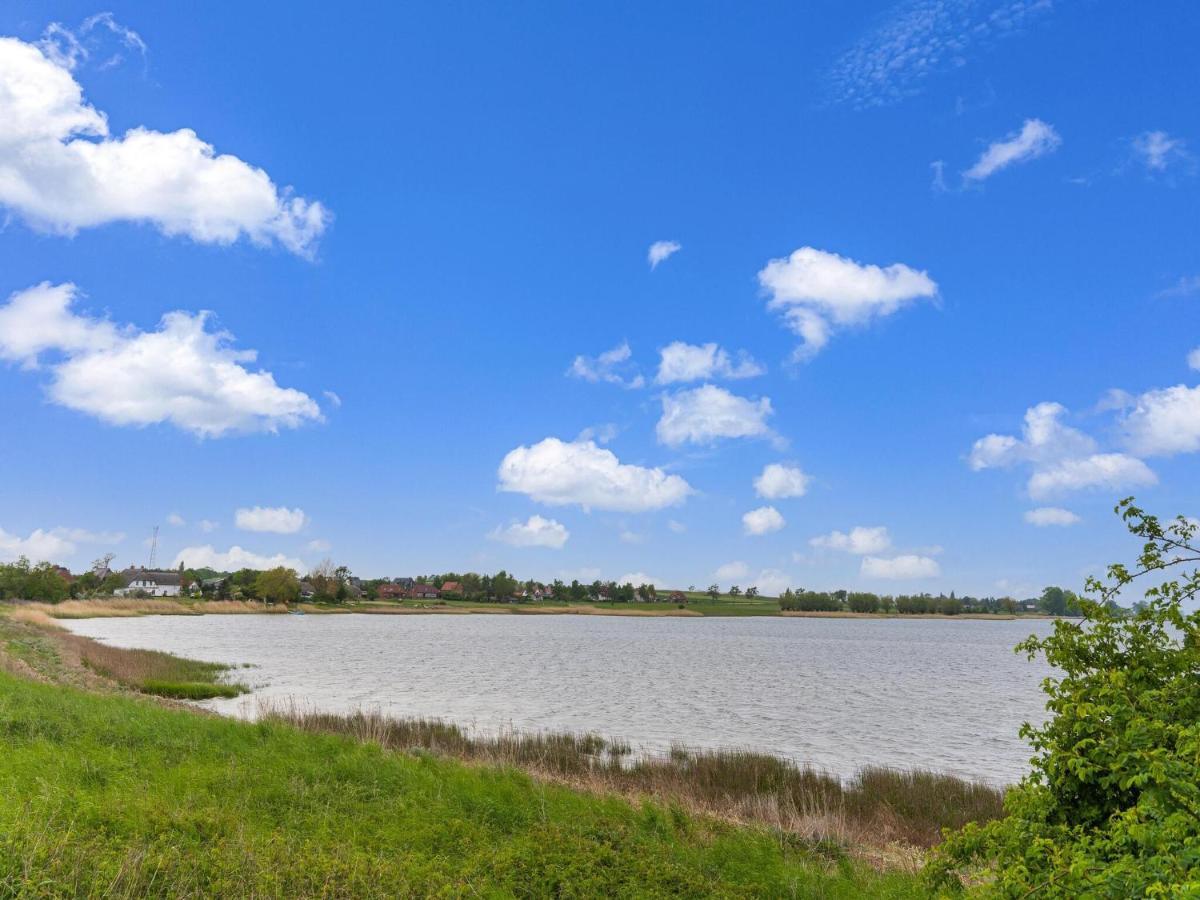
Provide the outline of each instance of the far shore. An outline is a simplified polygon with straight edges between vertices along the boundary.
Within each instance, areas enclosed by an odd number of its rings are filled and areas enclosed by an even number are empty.
[[[560,604],[540,602],[502,604],[465,601],[445,601],[433,603],[378,601],[358,601],[339,604],[298,603],[289,607],[242,600],[209,601],[167,598],[99,598],[84,600],[68,600],[58,604],[22,602],[12,604],[15,615],[28,621],[161,615],[304,614],[318,615],[361,614],[384,615],[574,615],[695,618],[706,617],[740,617],[821,618],[884,620],[957,619],[1010,621],[1015,620],[1043,620],[1056,618],[1045,614],[967,613],[952,615],[937,613],[908,614],[837,611],[782,611],[757,598],[753,601],[725,601],[717,603],[667,604]]]

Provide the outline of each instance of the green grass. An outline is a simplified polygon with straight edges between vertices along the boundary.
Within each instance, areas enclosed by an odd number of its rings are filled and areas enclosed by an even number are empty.
[[[175,699],[198,700],[220,697],[234,697],[248,690],[243,684],[221,682],[220,678],[230,667],[226,665],[183,658],[159,651],[113,647],[79,635],[64,634],[57,637],[61,644],[77,653],[82,663],[95,672],[141,692]]]
[[[802,841],[764,830],[725,826],[657,804],[637,805],[540,783],[513,770],[475,767],[425,754],[407,755],[338,736],[307,733],[276,723],[252,724],[163,708],[135,698],[85,693],[72,688],[28,682],[0,673],[0,896],[190,896],[781,897],[920,897],[914,875],[875,873],[843,858],[837,861]]]

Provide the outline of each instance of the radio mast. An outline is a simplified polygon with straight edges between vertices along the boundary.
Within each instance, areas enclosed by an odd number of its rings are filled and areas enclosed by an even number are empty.
[[[150,551],[148,568],[151,570],[155,570],[157,549],[157,539],[159,530],[159,526],[156,525],[153,530],[152,541]]]

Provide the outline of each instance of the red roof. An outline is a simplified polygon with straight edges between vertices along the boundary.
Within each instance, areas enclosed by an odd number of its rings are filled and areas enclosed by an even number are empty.
[[[460,583],[456,581],[447,581],[442,584],[441,589],[442,592],[451,592],[458,593],[462,592],[462,587]]]

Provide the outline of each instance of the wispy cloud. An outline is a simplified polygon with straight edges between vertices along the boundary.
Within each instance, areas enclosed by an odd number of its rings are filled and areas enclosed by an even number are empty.
[[[676,241],[668,240],[659,240],[650,245],[647,256],[647,260],[652,270],[671,256],[682,249],[682,245]]]
[[[1015,34],[1052,8],[1052,0],[909,0],[899,4],[875,27],[846,50],[834,64],[828,76],[830,98],[834,102],[865,108],[892,104],[919,93],[928,77],[964,66],[971,56],[998,40]]]
[[[964,173],[964,180],[979,182],[1012,165],[1032,160],[1052,152],[1061,145],[1062,139],[1050,124],[1036,118],[1026,120],[1019,131],[1009,135],[1005,139],[991,143],[973,166]]]

